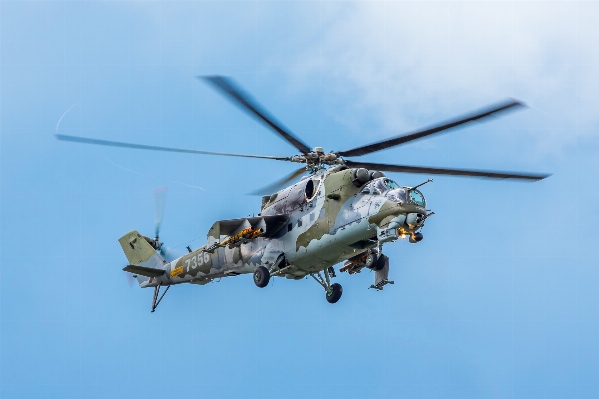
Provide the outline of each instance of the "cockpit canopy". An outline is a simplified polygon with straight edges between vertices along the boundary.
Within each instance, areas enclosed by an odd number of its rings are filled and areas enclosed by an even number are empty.
[[[397,189],[401,187],[397,183],[390,179],[385,177],[381,177],[373,180],[366,184],[361,191],[361,193],[368,194],[372,194],[376,195],[381,194],[393,189]]]
[[[419,190],[400,186],[394,181],[386,177],[382,177],[371,181],[362,188],[361,193],[363,194],[380,195],[384,195],[392,201],[400,203],[412,203],[419,206],[425,207],[426,205],[425,198]]]
[[[398,188],[396,189],[390,190],[387,194],[386,192],[386,197],[390,200],[399,203],[408,203],[406,190],[403,188]]]
[[[416,189],[410,189],[409,192],[410,202],[420,206],[425,207],[425,201],[424,197],[420,191]]]

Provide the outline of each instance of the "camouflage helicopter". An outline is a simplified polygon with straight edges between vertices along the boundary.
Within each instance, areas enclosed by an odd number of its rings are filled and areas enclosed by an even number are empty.
[[[91,144],[160,151],[266,159],[300,163],[304,165],[281,180],[254,193],[264,194],[258,216],[216,221],[208,231],[206,244],[194,250],[187,246],[189,253],[175,259],[168,259],[159,238],[160,219],[153,239],[134,230],[122,236],[119,241],[129,263],[123,270],[132,273],[142,288],[153,287],[154,291],[151,309],[153,313],[171,285],[186,283],[204,285],[220,278],[252,273],[255,286],[265,288],[273,276],[297,280],[310,276],[323,287],[328,303],[336,303],[343,295],[342,285],[330,281],[336,276],[335,265],[344,262],[338,271],[356,274],[365,268],[375,271],[375,282],[369,287],[380,291],[388,284],[394,284],[389,279],[389,259],[382,251],[383,244],[407,237],[412,244],[423,240],[422,228],[426,220],[435,213],[427,209],[426,199],[418,188],[432,179],[413,187],[402,186],[385,176],[384,172],[395,172],[440,175],[467,176],[496,179],[515,179],[535,181],[547,178],[549,174],[534,174],[394,165],[356,161],[345,158],[365,155],[436,134],[524,106],[518,100],[510,100],[424,129],[348,150],[326,153],[321,146],[312,149],[269,114],[257,102],[230,79],[220,76],[209,76],[201,78],[230,100],[271,128],[275,133],[299,150],[300,154],[288,157],[236,154],[152,146],[62,135],[55,136],[60,140]],[[282,188],[305,173],[298,183]]]

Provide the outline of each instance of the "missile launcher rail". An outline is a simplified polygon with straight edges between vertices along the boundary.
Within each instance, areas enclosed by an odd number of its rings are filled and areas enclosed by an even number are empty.
[[[216,243],[204,249],[203,248],[203,252],[214,253],[215,250],[222,247],[229,247],[229,249],[239,246],[244,243],[251,241],[259,236],[265,232],[262,228],[254,229],[249,227],[230,237],[224,240],[219,243]]]

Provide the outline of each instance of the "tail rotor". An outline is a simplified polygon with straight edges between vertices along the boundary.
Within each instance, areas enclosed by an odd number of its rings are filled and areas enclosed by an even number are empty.
[[[155,235],[153,239],[149,237],[144,236],[145,239],[165,260],[170,261],[178,257],[176,253],[171,249],[165,246],[163,242],[160,241],[160,234],[166,199],[168,189],[165,186],[154,190],[154,200],[155,204],[154,215]],[[127,280],[130,287],[134,287],[137,276],[127,271]]]
[[[127,280],[130,288],[133,288],[134,286],[134,278],[131,272],[126,272]]]
[[[175,259],[180,256],[171,248],[164,246],[164,243],[160,241],[159,236],[162,225],[162,221],[164,213],[166,198],[168,189],[166,187],[162,187],[154,190],[155,208],[155,233],[154,244],[153,246],[160,254],[165,260],[170,261]]]
[[[160,251],[161,255],[164,255],[162,248],[163,244],[159,240],[159,235],[162,223],[167,192],[167,187],[162,187],[154,190],[155,208],[155,239],[154,237],[155,245],[155,249]]]

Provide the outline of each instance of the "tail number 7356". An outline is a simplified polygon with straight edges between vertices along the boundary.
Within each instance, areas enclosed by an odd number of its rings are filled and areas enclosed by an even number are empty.
[[[187,273],[188,271],[189,273],[190,269],[194,269],[208,263],[210,260],[210,254],[206,252],[201,252],[185,260],[186,267]]]

